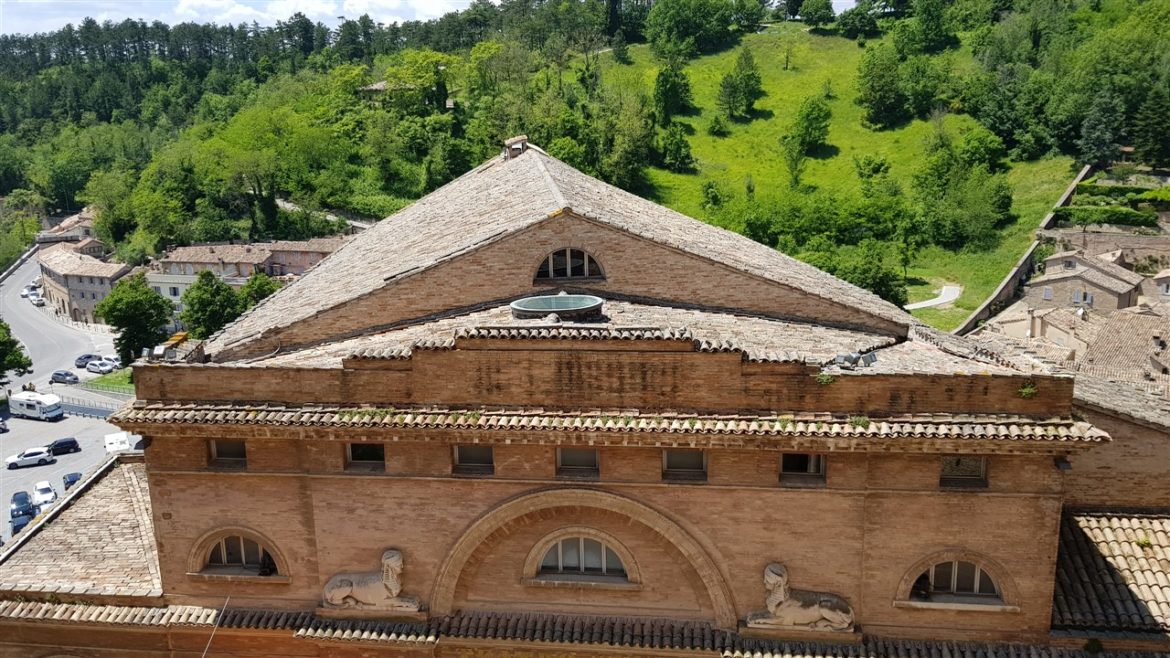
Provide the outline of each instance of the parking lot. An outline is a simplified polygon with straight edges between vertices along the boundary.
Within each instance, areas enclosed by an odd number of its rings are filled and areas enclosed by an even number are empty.
[[[0,466],[0,496],[6,510],[13,492],[20,490],[28,491],[31,495],[35,483],[44,480],[49,481],[60,496],[64,494],[62,478],[65,474],[73,472],[87,473],[105,459],[104,436],[121,430],[99,419],[67,415],[63,420],[52,422],[7,418],[9,431],[0,435],[0,457],[6,458],[26,449],[45,445],[58,438],[75,437],[82,448],[81,452],[57,456],[55,463],[9,470]],[[2,539],[6,542],[10,539],[10,527],[6,513],[2,529]]]

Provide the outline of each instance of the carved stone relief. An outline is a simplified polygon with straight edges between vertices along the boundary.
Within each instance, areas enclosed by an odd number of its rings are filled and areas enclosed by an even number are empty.
[[[380,572],[342,573],[336,574],[326,583],[323,593],[323,604],[325,608],[384,610],[393,611],[418,612],[420,605],[416,598],[400,596],[401,590],[401,576],[403,569],[403,559],[399,550],[389,549],[382,554],[382,568]]]
[[[767,610],[752,613],[747,620],[747,627],[766,628],[804,627],[815,630],[849,631],[853,629],[854,618],[852,608],[843,597],[830,593],[791,589],[788,584],[789,578],[786,568],[781,564],[773,562],[766,567],[763,575],[765,588],[768,593],[766,600]]]

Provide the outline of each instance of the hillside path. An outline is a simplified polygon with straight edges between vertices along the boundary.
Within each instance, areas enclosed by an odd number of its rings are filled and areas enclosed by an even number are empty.
[[[957,300],[960,296],[963,290],[962,286],[956,285],[944,285],[939,295],[933,298],[919,302],[909,304],[904,307],[907,310],[914,310],[918,309],[938,306],[951,303]]]

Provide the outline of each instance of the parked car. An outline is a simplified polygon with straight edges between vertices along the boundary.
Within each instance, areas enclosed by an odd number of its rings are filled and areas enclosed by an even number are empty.
[[[116,370],[122,368],[122,364],[121,360],[119,356],[114,354],[109,355],[104,355],[101,359],[113,365]]]
[[[1,419],[0,420],[0,433],[7,432],[8,428],[5,420]]]
[[[29,297],[31,293],[34,289],[31,285],[26,286],[21,290],[20,295],[23,299]]]
[[[76,472],[69,473],[63,476],[63,480],[64,490],[67,491],[83,478],[82,473]]]
[[[30,302],[35,306],[40,307],[44,307],[45,303],[44,299],[39,295],[34,295],[30,294],[29,297]]]
[[[102,374],[107,374],[114,371],[114,365],[104,360],[94,360],[87,363],[85,367],[87,371]]]
[[[41,507],[52,505],[57,499],[57,494],[55,490],[48,481],[41,481],[34,484],[33,502]]]
[[[15,517],[10,520],[11,534],[14,537],[32,521],[33,517],[29,516],[18,516],[20,517]]]
[[[85,368],[89,362],[102,359],[102,357],[97,354],[87,354],[89,353],[81,355],[75,359],[75,368]]]
[[[70,437],[56,439],[46,447],[53,456],[80,452],[81,448],[76,438]]]
[[[35,516],[39,511],[32,498],[27,491],[17,491],[12,494],[10,505],[10,518],[14,518],[20,516]]]
[[[5,461],[8,469],[14,469],[26,466],[43,465],[55,462],[56,460],[46,447],[37,447],[28,449],[16,455],[8,457]]]
[[[31,287],[40,288],[42,284],[42,276],[38,275],[31,283]]]
[[[80,381],[78,376],[73,372],[66,370],[57,370],[52,373],[50,380],[53,383],[76,384]]]

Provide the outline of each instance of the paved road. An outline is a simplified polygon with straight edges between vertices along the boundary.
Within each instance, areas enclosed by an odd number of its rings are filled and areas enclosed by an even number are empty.
[[[104,435],[120,431],[116,427],[98,419],[74,416],[67,416],[60,421],[50,422],[21,419],[8,419],[9,432],[0,435],[0,503],[6,511],[13,492],[23,490],[31,493],[36,482],[48,480],[60,496],[64,493],[62,478],[65,474],[73,472],[87,473],[105,460]],[[30,448],[44,445],[55,439],[71,436],[77,438],[82,448],[82,452],[58,456],[55,463],[12,470],[4,469],[2,459]],[[0,516],[0,532],[5,543],[11,538],[9,514],[5,513]]]
[[[961,295],[963,288],[957,285],[944,285],[939,295],[934,298],[907,305],[903,308],[910,310],[939,306],[952,303],[958,299]]]
[[[14,379],[8,386],[16,391],[23,384],[32,380],[40,391],[49,390],[47,386],[49,375],[56,369],[73,369],[84,380],[97,375],[74,369],[73,361],[79,354],[87,353],[112,354],[113,350],[112,337],[108,334],[90,334],[59,323],[35,307],[26,299],[20,297],[20,290],[40,273],[36,259],[32,258],[0,286],[0,315],[11,327],[14,334],[23,344],[34,365],[34,373]]]

